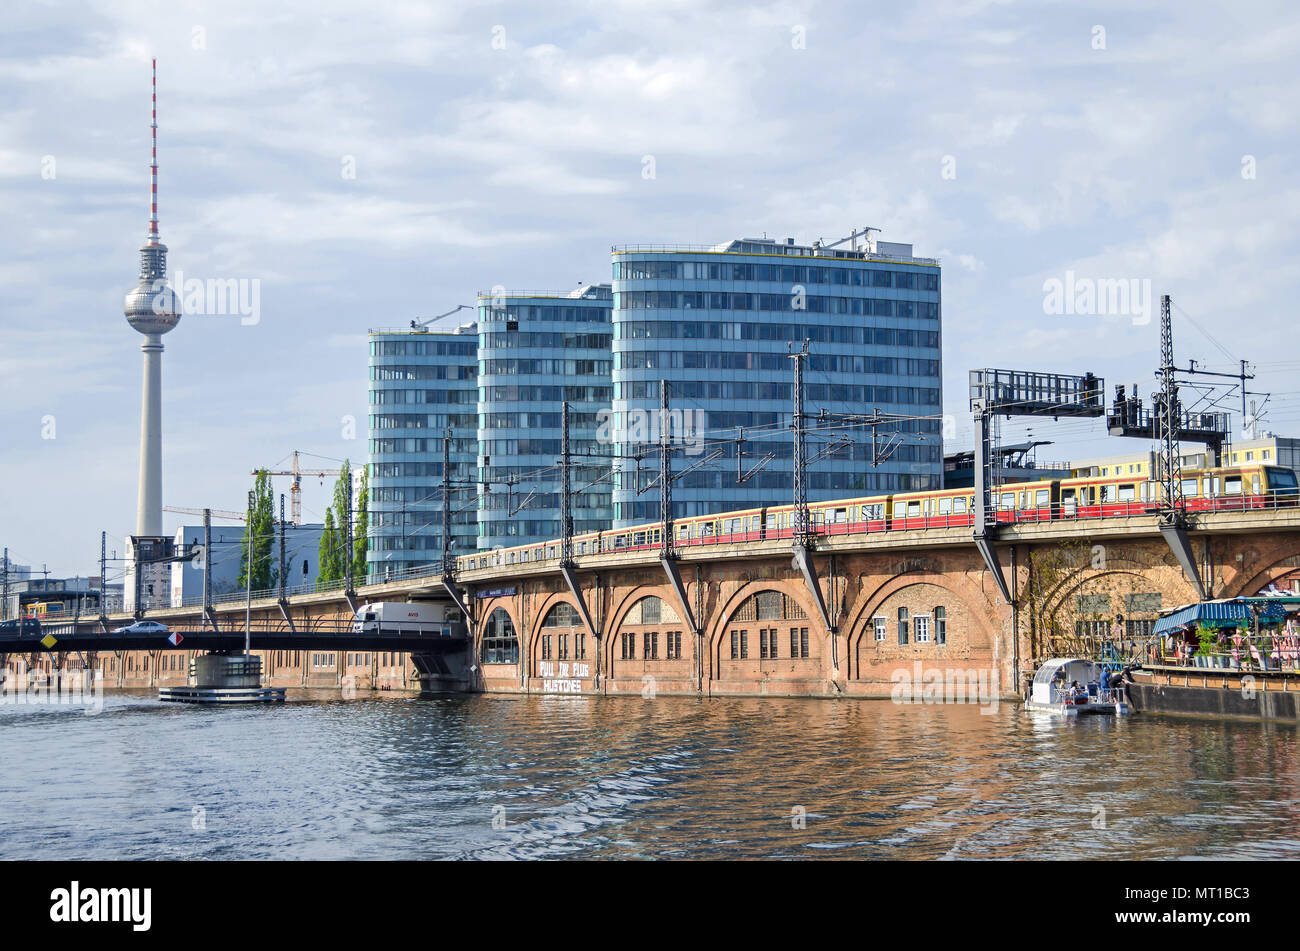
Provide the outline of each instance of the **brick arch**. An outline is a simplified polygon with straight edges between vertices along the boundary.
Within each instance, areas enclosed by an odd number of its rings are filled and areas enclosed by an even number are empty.
[[[682,609],[673,590],[665,585],[642,585],[632,589],[613,606],[610,615],[609,622],[602,633],[602,670],[607,672],[612,670],[618,648],[618,635],[625,617],[637,603],[647,597],[656,596],[671,606],[681,616]],[[695,648],[693,636],[683,638],[683,657],[687,656],[687,650],[693,656]],[[689,632],[688,621],[683,617],[681,622],[684,634]]]
[[[731,623],[731,619],[746,599],[762,591],[772,590],[781,592],[796,601],[804,611],[810,635],[816,634],[820,648],[825,648],[829,638],[817,608],[802,581],[790,581],[772,578],[747,581],[724,602],[720,604],[708,623],[706,637],[709,665],[706,677],[718,676],[717,662],[724,636]],[[820,656],[827,657],[825,651],[818,651]]]
[[[1072,576],[1052,590],[1047,598],[1045,612],[1048,617],[1055,617],[1067,604],[1069,599],[1079,593],[1084,586],[1095,584],[1104,580],[1120,578],[1130,578],[1149,587],[1153,584],[1150,577],[1138,567],[1134,568],[1115,568],[1101,569],[1086,577]],[[1112,621],[1115,613],[1126,613],[1124,609],[1113,605]],[[1178,576],[1190,589],[1190,585],[1178,569]]]
[[[875,611],[894,594],[913,586],[927,584],[949,592],[963,607],[967,616],[976,622],[977,630],[972,632],[972,645],[993,650],[998,634],[989,617],[990,604],[977,584],[962,584],[961,588],[976,586],[980,597],[974,598],[949,581],[949,576],[931,571],[910,571],[891,576],[869,592],[861,595],[846,617],[847,622],[843,627],[847,634],[848,679],[855,679],[861,676],[859,656],[860,645],[866,634],[865,620],[874,616]],[[961,577],[969,582],[969,576],[962,573]]]
[[[472,663],[478,666],[481,655],[481,644],[484,632],[491,617],[498,607],[504,610],[512,623],[515,632],[521,643],[520,658],[521,664],[524,657],[522,631],[517,612],[512,610],[508,602],[510,595],[487,599],[478,618],[474,623],[472,633],[473,638]]]
[[[1268,566],[1256,571],[1244,581],[1235,580],[1230,587],[1230,592],[1225,591],[1223,597],[1240,597],[1253,595],[1271,583],[1283,577],[1300,572],[1300,565],[1286,565],[1282,562],[1296,559],[1300,552],[1300,544],[1296,551],[1280,556]]]
[[[578,606],[567,590],[547,593],[534,615],[534,623],[528,637],[528,648],[527,655],[530,665],[535,665],[540,659],[542,624],[552,609],[559,604],[567,604],[578,612]],[[588,633],[579,611],[577,622],[571,630],[583,633]],[[527,671],[527,676],[532,677],[537,676],[532,669]],[[517,635],[520,629],[516,623]]]

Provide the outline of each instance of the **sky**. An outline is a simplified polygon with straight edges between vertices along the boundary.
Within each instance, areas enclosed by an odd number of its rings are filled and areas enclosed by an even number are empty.
[[[944,407],[956,422],[950,451],[970,447],[967,371],[980,366],[1095,374],[1150,395],[1159,358],[1159,294],[1173,296],[1176,360],[1231,371],[1244,358],[1258,366],[1251,390],[1271,393],[1264,426],[1286,436],[1300,434],[1300,353],[1293,324],[1300,200],[1295,104],[1300,101],[1300,16],[1289,2],[1180,3],[947,0],[932,3],[736,2],[411,3],[81,2],[5,4],[0,19],[0,441],[0,541],[16,560],[59,575],[97,573],[100,531],[120,556],[135,522],[142,338],[124,322],[121,299],[134,286],[148,217],[150,58],[159,59],[159,224],[174,279],[234,283],[246,293],[244,313],[209,314],[192,307],[164,341],[164,504],[243,510],[253,467],[281,465],[295,448],[312,467],[366,459],[366,331],[448,311],[490,287],[565,289],[610,278],[610,246],[633,243],[709,244],[753,236],[833,241],[864,225],[942,262]],[[1053,439],[1040,457],[1058,459],[1148,449],[1143,441],[1106,439],[1102,422],[1006,422],[1002,438]],[[1117,313],[1050,313],[1048,287],[1079,281],[1131,281],[1150,306]],[[306,479],[304,517],[322,519],[331,485]],[[195,518],[166,514],[166,531]]]

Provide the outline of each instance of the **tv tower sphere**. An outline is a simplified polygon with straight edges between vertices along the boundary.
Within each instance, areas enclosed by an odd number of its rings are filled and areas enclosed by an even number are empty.
[[[153,63],[152,149],[151,174],[151,211],[146,242],[140,247],[141,261],[138,285],[125,296],[124,313],[131,327],[146,337],[141,347],[143,354],[143,370],[140,463],[136,536],[159,537],[162,531],[162,507],[161,484],[162,455],[161,416],[162,406],[161,379],[162,335],[176,327],[181,315],[179,299],[167,284],[166,246],[159,240],[157,210],[157,163],[156,58]]]

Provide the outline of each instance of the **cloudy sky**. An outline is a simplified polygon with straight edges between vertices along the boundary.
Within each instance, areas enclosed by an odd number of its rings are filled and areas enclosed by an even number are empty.
[[[1294,109],[1300,98],[1300,18],[1286,1],[1019,3],[978,0],[870,5],[821,2],[342,3],[118,2],[7,3],[0,15],[0,243],[1,541],[20,563],[47,564],[53,574],[96,571],[100,530],[120,554],[135,521],[141,341],[122,318],[122,295],[133,286],[148,215],[149,58],[159,58],[160,233],[184,279],[259,281],[258,317],[187,315],[164,342],[164,502],[242,510],[252,467],[279,463],[295,448],[329,459],[365,459],[366,331],[442,312],[492,286],[562,289],[609,277],[609,246],[635,242],[714,243],[740,235],[835,239],[864,224],[943,262],[945,403],[967,445],[966,371],[979,365],[1094,373],[1150,391],[1158,354],[1158,317],[1045,314],[1044,281],[1067,278],[1139,280],[1175,299],[1176,357],[1228,370],[1241,357],[1258,363],[1257,389],[1271,392],[1269,424],[1283,435],[1300,433],[1300,354],[1293,317],[1300,202]],[[1140,441],[1105,442],[1099,423],[1037,424],[1053,459],[1147,448]],[[305,515],[320,518],[329,492],[309,479]]]

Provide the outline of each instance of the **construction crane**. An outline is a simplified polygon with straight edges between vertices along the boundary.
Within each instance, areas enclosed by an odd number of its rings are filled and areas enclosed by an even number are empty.
[[[470,305],[458,305],[451,310],[435,316],[426,318],[418,318],[411,320],[410,324],[412,329],[419,332],[428,332],[429,325],[439,320],[457,313],[461,310],[474,310]]]
[[[323,479],[327,477],[337,475],[337,472],[329,470],[305,470],[300,467],[299,452],[295,450],[292,454],[292,464],[290,470],[266,470],[269,476],[292,476],[293,480],[290,492],[291,500],[291,523],[296,527],[301,526],[301,476],[315,476]],[[256,475],[262,470],[253,470],[251,474]]]
[[[246,513],[224,510],[180,507],[174,506],[163,506],[163,511],[174,513],[202,516],[206,511],[211,517],[244,522],[246,518]]]
[[[864,227],[854,231],[849,235],[836,241],[827,243],[820,239],[813,242],[813,248],[817,251],[834,248],[847,242],[851,242],[851,250],[855,251],[859,250],[857,239],[864,236],[863,250],[872,251],[872,241],[870,232],[878,232],[882,229],[871,227]]]

